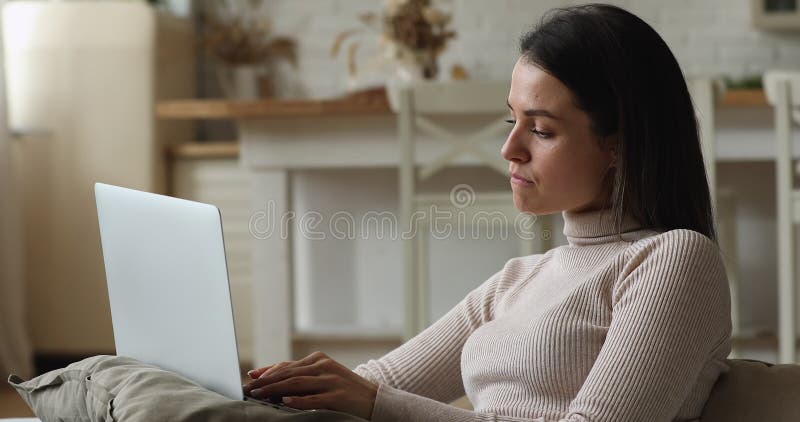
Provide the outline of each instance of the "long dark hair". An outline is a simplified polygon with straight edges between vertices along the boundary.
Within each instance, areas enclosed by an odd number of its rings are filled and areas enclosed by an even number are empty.
[[[694,230],[716,240],[711,202],[694,109],[684,76],[677,61],[664,41],[647,23],[624,9],[609,5],[589,4],[580,6],[554,9],[546,13],[536,27],[520,39],[520,53],[530,63],[537,66],[559,80],[572,91],[574,104],[589,115],[594,133],[599,136],[618,135],[618,161],[613,180],[612,210],[619,229],[624,213],[628,212],[646,227],[668,230],[681,228]]]

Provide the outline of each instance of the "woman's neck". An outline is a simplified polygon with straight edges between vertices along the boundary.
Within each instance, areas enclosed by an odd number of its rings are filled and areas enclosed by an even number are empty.
[[[623,214],[622,219],[619,223],[612,208],[596,208],[583,211],[562,211],[564,222],[564,234],[571,246],[580,246],[612,242],[620,239],[617,235],[641,230],[644,226],[629,213]]]

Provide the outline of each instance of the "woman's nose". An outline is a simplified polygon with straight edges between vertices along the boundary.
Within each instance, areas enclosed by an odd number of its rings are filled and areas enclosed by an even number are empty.
[[[511,162],[523,163],[529,161],[531,157],[529,152],[525,147],[524,143],[520,142],[516,129],[512,129],[501,149],[501,154],[503,158]]]

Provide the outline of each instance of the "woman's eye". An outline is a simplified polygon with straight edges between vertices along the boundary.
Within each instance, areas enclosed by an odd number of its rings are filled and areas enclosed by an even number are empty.
[[[542,139],[548,139],[552,137],[552,134],[539,131],[535,129],[531,129],[531,133],[535,134],[538,137]]]
[[[536,129],[532,129],[529,131],[541,139],[548,139],[552,137],[551,133],[542,132]],[[516,121],[512,119],[508,119],[504,122],[511,124],[516,124]]]

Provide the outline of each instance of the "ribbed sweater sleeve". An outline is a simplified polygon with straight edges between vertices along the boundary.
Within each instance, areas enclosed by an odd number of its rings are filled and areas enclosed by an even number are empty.
[[[460,366],[460,356],[465,341],[473,331],[487,321],[492,319],[492,310],[501,285],[503,271],[499,271],[472,291],[443,317],[416,336],[378,360],[371,360],[365,364],[359,365],[354,371],[363,377],[386,388],[393,387],[417,395],[444,402],[450,402],[464,395]]]
[[[665,422],[673,419],[693,393],[703,401],[709,392],[693,390],[701,373],[716,349],[730,347],[730,299],[726,276],[718,249],[713,242],[701,234],[687,230],[674,230],[634,243],[624,251],[609,294],[612,317],[602,347],[577,395],[569,398],[569,407],[560,419],[547,419],[531,409],[517,409],[514,417],[459,409],[441,402],[453,399],[464,392],[459,374],[459,355],[467,337],[480,323],[492,317],[498,282],[513,283],[499,273],[473,292],[441,320],[399,349],[379,360],[360,366],[356,371],[380,385],[372,417],[374,422],[395,421],[452,421],[607,422],[632,421]],[[554,362],[536,362],[535,365],[563,365],[567,362],[595,358],[578,352],[568,358],[553,356]],[[508,355],[506,364],[511,368],[527,364],[516,356]],[[497,382],[504,382],[499,373]]]

